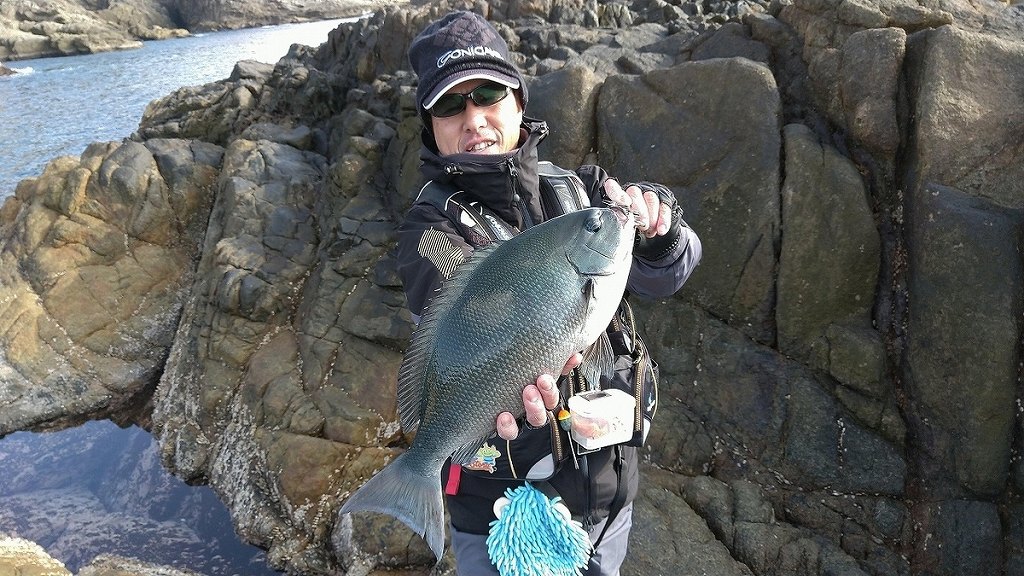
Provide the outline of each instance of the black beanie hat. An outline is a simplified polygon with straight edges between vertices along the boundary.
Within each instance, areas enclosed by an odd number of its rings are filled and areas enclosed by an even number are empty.
[[[509,60],[509,51],[506,42],[482,16],[472,12],[458,11],[449,14],[429,25],[413,41],[409,50],[409,60],[419,79],[416,98],[421,111],[433,105],[439,97],[456,84],[471,79],[488,79],[519,90],[524,107],[527,100],[527,88],[522,74]]]

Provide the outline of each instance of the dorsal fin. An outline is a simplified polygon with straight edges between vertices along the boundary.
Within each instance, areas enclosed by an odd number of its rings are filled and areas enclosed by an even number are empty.
[[[399,421],[402,428],[406,433],[414,432],[418,427],[426,407],[424,402],[428,371],[433,360],[436,326],[439,319],[444,317],[451,309],[453,304],[464,291],[472,272],[500,243],[496,243],[476,249],[467,261],[460,265],[449,280],[445,281],[425,308],[424,313],[411,339],[398,374],[397,396]]]

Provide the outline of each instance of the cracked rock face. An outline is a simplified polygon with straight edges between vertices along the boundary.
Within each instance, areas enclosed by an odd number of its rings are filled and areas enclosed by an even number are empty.
[[[660,410],[643,456],[648,460],[625,575],[701,571],[717,574],[914,574],[926,569],[976,576],[1005,572],[1021,562],[1019,515],[1017,379],[1023,275],[1017,248],[1023,180],[1020,141],[1024,95],[1020,9],[998,3],[816,2],[689,7],[655,1],[632,7],[560,0],[548,3],[491,2],[488,9],[531,80],[530,113],[552,124],[548,158],[567,167],[594,160],[624,181],[650,179],[671,186],[705,247],[704,261],[681,293],[666,301],[634,304],[662,373]],[[159,437],[162,462],[185,480],[210,484],[230,509],[239,534],[267,550],[272,565],[296,574],[367,573],[385,567],[431,571],[432,559],[422,540],[386,517],[336,518],[343,498],[408,445],[395,416],[395,376],[412,327],[391,256],[397,224],[420,184],[415,170],[420,134],[404,52],[416,31],[450,6],[442,3],[389,9],[340,28],[318,49],[295,48],[272,69],[242,62],[225,81],[181,90],[151,106],[132,141],[94,145],[79,159],[56,159],[41,177],[24,182],[0,214],[0,432],[65,427],[94,417],[139,422]],[[433,572],[451,571],[447,558]]]
[[[187,292],[199,246],[188,237],[202,232],[208,212],[209,193],[221,161],[221,148],[200,142],[155,140],[142,144],[137,142],[94,144],[77,161],[66,157],[50,164],[40,178],[23,184],[11,205],[20,205],[17,216],[2,223],[6,241],[2,259],[0,315],[5,347],[0,362],[2,372],[0,432],[60,427],[80,423],[85,415],[128,421],[144,410],[164,364]]]

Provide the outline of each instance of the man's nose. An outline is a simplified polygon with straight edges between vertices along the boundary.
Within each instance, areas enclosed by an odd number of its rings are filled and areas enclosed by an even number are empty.
[[[486,125],[486,107],[478,106],[471,100],[467,100],[466,104],[466,108],[464,112],[465,124],[469,127],[475,128],[481,126]]]

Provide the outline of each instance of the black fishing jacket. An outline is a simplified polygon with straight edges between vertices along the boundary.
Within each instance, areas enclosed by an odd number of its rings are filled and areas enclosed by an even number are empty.
[[[399,228],[398,267],[412,317],[417,322],[430,298],[444,281],[478,247],[491,242],[435,200],[426,198],[428,190],[462,191],[463,204],[481,208],[486,218],[497,217],[513,233],[563,213],[542,195],[537,147],[548,131],[543,121],[524,118],[522,146],[508,155],[459,154],[445,157],[438,155],[431,136],[424,131],[421,170],[427,182]],[[552,413],[547,427],[534,429],[521,422],[519,437],[509,443],[495,435],[471,467],[445,467],[442,480],[452,524],[462,532],[487,534],[489,523],[494,520],[493,504],[508,488],[520,485],[526,479],[541,481],[539,488],[557,491],[576,519],[589,526],[608,516],[609,509],[632,501],[637,491],[638,474],[636,449],[629,446],[611,447],[573,458],[567,434],[559,429]],[[677,205],[671,230],[664,237],[638,240],[626,291],[645,297],[668,297],[680,288],[700,260],[701,246],[697,237],[682,220]],[[602,185],[610,176],[600,167],[589,165],[575,171],[592,206],[604,206]],[[633,379],[634,364],[626,360],[621,371],[626,383]],[[571,392],[566,378],[559,379],[562,405]],[[672,193],[656,184],[641,183],[663,195]]]

